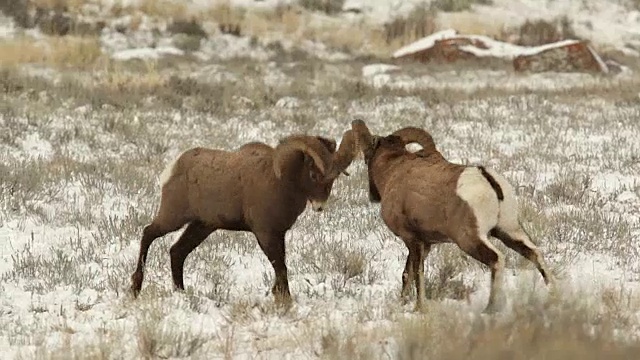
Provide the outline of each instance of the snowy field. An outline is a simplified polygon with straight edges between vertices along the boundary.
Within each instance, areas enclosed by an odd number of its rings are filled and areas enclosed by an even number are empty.
[[[90,66],[64,67],[65,56],[0,69],[0,359],[317,359],[628,359],[640,352],[640,76],[636,68],[607,76],[568,73],[514,74],[510,69],[465,65],[391,66],[383,59],[367,61],[309,40],[274,48],[262,39],[217,34],[204,40],[192,58],[180,58],[169,37],[157,42],[145,17],[133,33],[104,30],[97,42],[110,59],[97,58]],[[503,312],[490,316],[481,314],[489,297],[489,271],[451,244],[435,246],[425,263],[428,301],[425,312],[414,313],[414,303],[400,303],[401,276],[408,250],[379,219],[379,205],[369,203],[366,170],[360,156],[335,183],[328,208],[323,212],[304,211],[286,237],[287,261],[293,306],[287,310],[276,307],[270,292],[275,274],[252,234],[218,230],[188,257],[185,268],[186,292],[173,291],[168,250],[181,231],[157,239],[150,249],[142,292],[135,301],[128,292],[143,230],[159,206],[158,176],[177,154],[196,145],[230,150],[252,140],[274,145],[283,137],[298,132],[339,139],[355,117],[364,119],[373,132],[384,135],[404,126],[420,126],[432,133],[438,148],[449,161],[490,166],[505,175],[517,189],[522,223],[537,244],[559,281],[558,293],[551,295],[532,265],[495,240],[496,246],[507,255],[506,292],[509,303]],[[550,1],[530,16],[549,17],[572,11],[580,21],[594,21],[589,31],[603,27],[623,11],[622,5],[613,6],[602,16],[595,10],[571,1]],[[633,57],[640,26],[636,10],[618,22],[628,30],[593,35]],[[531,8],[531,0],[496,0],[493,7],[477,6],[478,13],[492,9],[510,14]],[[394,1],[347,1],[344,7],[370,5],[366,14],[383,13]],[[0,17],[0,38],[13,39],[17,32],[10,20]],[[31,29],[29,35],[46,44],[50,39]],[[275,1],[264,0],[260,6],[274,6]],[[196,5],[207,6],[204,0],[192,0]],[[14,61],[3,53],[0,60]]]
[[[545,343],[567,333],[637,343],[640,297],[639,235],[640,155],[640,98],[628,95],[638,81],[633,77],[617,80],[592,78],[586,85],[579,85],[584,74],[528,78],[533,91],[510,86],[523,78],[502,73],[503,88],[487,86],[494,78],[477,73],[470,93],[466,86],[417,86],[403,92],[359,83],[359,63],[326,64],[320,61],[292,73],[290,64],[276,65],[250,61],[218,64],[214,68],[221,83],[188,83],[201,91],[188,92],[169,80],[170,91],[183,91],[182,106],[162,97],[136,97],[136,93],[108,93],[97,80],[95,87],[83,87],[82,76],[74,83],[3,73],[1,80],[7,90],[2,99],[0,159],[2,203],[0,215],[0,344],[4,358],[136,358],[143,356],[162,358],[334,358],[338,357],[411,358],[460,351],[476,340],[511,327],[526,335],[533,331],[550,331]],[[180,232],[159,239],[152,246],[141,298],[134,300],[127,293],[142,230],[158,207],[158,176],[166,163],[182,150],[196,145],[230,149],[256,139],[274,145],[280,137],[299,131],[338,139],[355,116],[365,118],[372,130],[384,134],[403,126],[416,125],[430,130],[444,156],[457,162],[486,164],[504,173],[517,187],[524,225],[539,244],[561,282],[559,299],[550,299],[539,275],[524,261],[498,244],[508,254],[507,294],[514,308],[492,318],[479,314],[488,299],[489,272],[452,245],[438,245],[426,261],[429,301],[425,314],[414,314],[412,305],[399,303],[400,277],[407,251],[378,218],[379,208],[367,201],[366,174],[360,157],[335,184],[330,206],[323,214],[306,210],[287,236],[287,260],[295,305],[287,313],[275,307],[269,290],[273,280],[272,269],[251,234],[217,231],[186,260],[186,293],[173,292],[170,278],[168,248]],[[203,68],[181,69],[183,80]],[[173,67],[157,77],[177,76]],[[213,91],[231,87],[235,95]],[[567,89],[565,77],[579,84]],[[454,333],[460,340],[441,342]],[[468,351],[487,351],[481,345]],[[245,75],[244,84],[232,79]],[[472,70],[461,74],[471,79]]]

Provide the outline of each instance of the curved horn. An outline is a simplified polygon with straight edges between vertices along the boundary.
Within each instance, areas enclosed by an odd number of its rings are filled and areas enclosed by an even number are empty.
[[[341,172],[347,176],[350,174],[344,170],[349,166],[357,155],[357,151],[356,142],[352,130],[349,130],[344,133],[339,147],[336,153],[334,153],[332,166],[331,170],[327,176],[336,178]]]
[[[313,137],[298,135],[294,135],[286,138],[281,141],[276,148],[274,155],[273,167],[276,176],[279,180],[286,171],[287,171],[297,152],[302,152],[310,156],[322,174],[326,175],[332,163],[332,158],[331,154],[323,144],[317,139]]]
[[[374,137],[370,132],[364,121],[360,119],[354,119],[351,124],[355,140],[356,148],[363,152],[368,151],[373,144]]]
[[[318,136],[314,137],[317,139],[325,145],[331,153],[334,153],[336,150],[336,141],[333,139],[327,138],[320,136]]]
[[[397,130],[392,134],[401,138],[406,144],[411,143],[417,143],[422,146],[424,151],[429,153],[437,150],[436,149],[435,143],[431,135],[426,131],[420,128],[416,127],[406,127],[401,129]]]

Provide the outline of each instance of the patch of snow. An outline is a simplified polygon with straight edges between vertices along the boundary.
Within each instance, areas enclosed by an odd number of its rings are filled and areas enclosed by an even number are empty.
[[[445,89],[455,89],[472,92],[487,88],[493,88],[517,90],[553,90],[570,89],[576,86],[595,86],[603,83],[589,73],[566,73],[548,72],[528,74],[524,76],[503,70],[494,70],[478,69],[476,70],[463,70],[435,72],[424,75],[390,74],[379,74],[369,78],[368,82],[374,86],[386,86],[396,89],[418,89],[422,88]]]
[[[41,139],[38,132],[28,134],[23,140],[22,138],[20,142],[22,149],[29,157],[38,158],[48,158],[52,156],[54,152],[51,143],[45,139]]]
[[[623,203],[627,202],[630,203],[638,201],[638,194],[628,190],[621,193],[620,193],[616,199],[617,202],[621,202]]]
[[[401,69],[399,66],[387,64],[370,64],[362,67],[362,76],[369,77],[374,75],[400,71]]]
[[[15,27],[14,23],[12,19],[6,16],[1,12],[0,13],[0,39],[11,38],[15,33]]]
[[[300,107],[301,101],[297,98],[287,96],[289,97],[284,97],[279,99],[276,103],[275,106],[277,107],[290,109],[294,109]]]
[[[595,175],[592,180],[591,189],[606,194],[614,193],[623,189],[628,189],[640,185],[640,183],[636,176],[622,174],[618,171],[613,172],[603,172]]]
[[[323,60],[330,61],[340,61],[349,60],[350,56],[342,52],[329,50],[326,45],[320,42],[316,41],[308,40],[304,40],[299,45],[301,49],[318,58]]]
[[[288,86],[293,82],[293,78],[284,73],[276,64],[275,62],[272,62],[267,65],[266,72],[263,78],[265,85],[272,87],[279,87]]]
[[[146,59],[158,59],[164,56],[169,55],[178,55],[176,56],[184,55],[184,51],[173,47],[166,46],[164,47],[150,48],[146,48],[130,49],[118,51],[112,54],[111,57],[116,60]]]
[[[439,31],[425,37],[401,48],[395,51],[392,55],[393,59],[411,54],[433,47],[437,41],[446,39],[451,38],[457,36],[457,31],[453,29],[448,29]]]
[[[387,74],[377,74],[373,76],[366,79],[367,83],[374,87],[375,88],[380,88],[388,85],[392,83],[393,79],[391,75]]]
[[[193,77],[201,81],[211,83],[234,82],[239,80],[235,73],[227,71],[223,65],[213,63],[215,64],[207,64],[197,68],[195,72]]]
[[[272,52],[265,49],[258,44],[252,42],[251,37],[238,37],[228,34],[219,34],[202,41],[199,51],[194,54],[202,60],[209,60],[214,59],[225,60],[237,58],[251,58],[257,60],[267,60],[273,56]]]

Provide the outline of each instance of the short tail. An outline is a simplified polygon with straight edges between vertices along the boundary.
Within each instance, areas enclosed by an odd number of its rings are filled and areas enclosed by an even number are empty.
[[[496,193],[497,197],[499,201],[503,201],[504,199],[504,195],[503,191],[501,187],[491,174],[489,174],[483,166],[478,166],[479,169],[481,173],[487,180],[490,184],[493,189]]]
[[[165,168],[162,172],[159,177],[159,184],[161,188],[173,177],[177,163],[184,153],[184,152],[174,158]]]

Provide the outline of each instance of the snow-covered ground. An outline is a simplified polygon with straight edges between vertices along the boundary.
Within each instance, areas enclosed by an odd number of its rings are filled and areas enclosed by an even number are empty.
[[[270,105],[235,107],[224,113],[203,113],[186,108],[156,109],[156,105],[121,109],[64,102],[60,107],[11,94],[3,96],[11,110],[0,114],[0,144],[2,206],[0,213],[0,345],[4,358],[92,357],[135,358],[142,356],[184,358],[273,358],[328,357],[327,339],[367,338],[360,346],[380,356],[401,351],[403,339],[392,329],[408,319],[421,319],[410,304],[400,305],[398,297],[406,250],[379,219],[379,206],[368,203],[365,167],[359,158],[335,185],[330,209],[322,213],[304,212],[287,237],[287,251],[294,305],[286,314],[275,308],[269,290],[273,280],[272,269],[251,235],[220,231],[213,235],[187,259],[186,294],[172,292],[167,249],[180,232],[161,238],[152,246],[143,291],[139,300],[132,300],[127,293],[142,230],[155,211],[159,197],[157,178],[164,165],[183,149],[200,145],[230,149],[249,141],[260,140],[275,145],[279,137],[298,131],[339,138],[354,116],[363,117],[374,131],[384,134],[406,125],[420,125],[432,132],[441,151],[452,161],[486,164],[504,173],[518,188],[524,223],[560,278],[561,298],[588,301],[593,316],[611,312],[611,303],[640,297],[640,218],[639,126],[640,108],[638,99],[615,100],[623,85],[592,77],[592,84],[580,83],[583,75],[575,75],[576,87],[567,86],[565,78],[549,76],[542,84],[526,91],[505,84],[511,95],[456,101],[445,97],[470,86],[481,92],[495,85],[477,73],[472,85],[458,83],[442,74],[437,87],[428,82],[402,96],[379,92],[371,96],[331,98],[320,95],[328,85],[347,86],[350,70],[320,66],[304,97],[293,92]],[[489,272],[451,245],[440,245],[430,254],[426,264],[431,292],[430,312],[446,311],[461,321],[477,321],[488,297]],[[526,263],[498,244],[508,255],[507,295],[518,309],[544,304],[548,293],[537,273]],[[256,84],[268,83],[279,93],[295,80],[285,65],[255,63],[259,75],[250,75]],[[223,64],[207,69],[180,70],[184,76],[217,72],[226,76],[211,76],[227,86],[248,75]],[[629,321],[618,327],[627,336],[638,336],[638,301],[616,310]],[[566,98],[566,94],[599,84],[612,89],[590,97]],[[395,68],[362,70],[367,75],[384,73]],[[246,92],[245,104],[260,98]],[[503,84],[518,77],[502,73]],[[342,344],[337,354],[349,354]]]
[[[519,76],[508,71],[364,64],[309,39],[296,44],[315,57],[274,62],[275,51],[246,37],[218,35],[203,40],[195,62],[143,70],[60,71],[32,66],[3,75],[0,114],[0,358],[26,358],[355,358],[419,358],[407,344],[407,321],[417,321],[443,336],[428,336],[441,346],[448,335],[468,340],[478,324],[495,319],[500,324],[518,318],[522,308],[535,314],[525,322],[543,318],[545,330],[574,310],[586,315],[579,323],[591,336],[608,325],[618,339],[638,341],[640,330],[640,102],[638,72],[624,72],[614,76],[546,73]],[[489,272],[452,245],[437,245],[426,261],[430,300],[426,314],[413,313],[413,304],[399,303],[400,277],[408,250],[379,220],[379,205],[368,203],[366,169],[360,157],[350,166],[350,176],[337,179],[329,208],[321,214],[306,210],[287,236],[287,259],[294,305],[287,313],[274,306],[269,290],[273,281],[272,268],[251,234],[217,231],[187,259],[185,274],[186,293],[172,291],[167,250],[180,232],[158,239],[151,248],[141,297],[134,301],[128,293],[142,229],[155,213],[159,201],[158,176],[166,164],[180,152],[194,145],[230,149],[256,139],[275,146],[279,138],[297,131],[333,137],[338,141],[354,117],[362,117],[374,132],[385,134],[405,125],[420,126],[430,131],[443,154],[453,162],[486,164],[501,172],[517,187],[523,224],[536,241],[559,279],[559,298],[550,298],[538,273],[526,262],[496,243],[509,256],[505,290],[513,308],[493,317],[479,314],[488,299]],[[533,0],[495,0],[492,7],[474,6],[481,15],[494,10],[501,18],[548,17],[567,12],[592,23],[593,37],[623,48],[634,39],[638,18],[618,4],[602,9],[603,1],[590,2],[592,13],[581,2],[551,1],[533,8]],[[104,30],[101,43],[116,59],[157,58],[161,52],[177,54],[169,39],[153,40],[151,19],[143,18],[134,36]],[[345,7],[358,7],[377,22],[408,7],[412,1],[346,1]],[[14,37],[15,29],[9,20],[0,19],[0,37]],[[234,5],[273,7],[276,1],[233,0]],[[26,74],[44,76],[50,85],[24,80]],[[191,0],[203,12],[209,1]],[[464,326],[445,331],[454,322]]]

